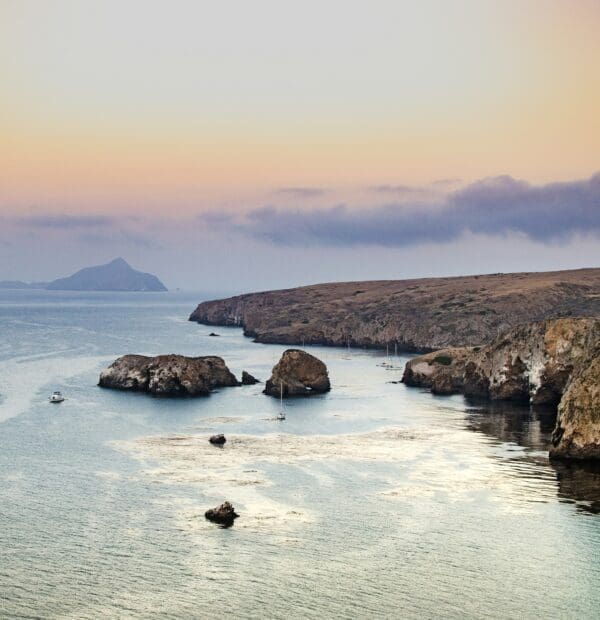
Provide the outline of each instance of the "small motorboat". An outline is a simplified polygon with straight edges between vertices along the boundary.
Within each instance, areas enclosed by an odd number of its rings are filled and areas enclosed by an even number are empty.
[[[49,398],[49,402],[54,403],[60,403],[64,401],[65,399],[61,392],[59,391],[54,391],[50,397]]]

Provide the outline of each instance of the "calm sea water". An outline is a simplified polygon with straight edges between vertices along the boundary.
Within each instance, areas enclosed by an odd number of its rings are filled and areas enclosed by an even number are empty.
[[[465,402],[461,396],[441,398],[397,384],[405,358],[357,350],[309,348],[328,364],[333,387],[331,394],[286,402],[287,421],[275,422],[278,401],[261,395],[261,385],[224,389],[204,399],[169,400],[96,388],[99,371],[119,355],[129,353],[221,354],[236,375],[245,369],[264,380],[285,347],[253,344],[236,329],[217,328],[220,338],[207,337],[212,329],[187,322],[187,316],[203,295],[176,294],[94,294],[0,291],[0,616],[48,618],[151,617],[334,618],[395,617],[510,618],[598,618],[600,608],[600,474],[591,468],[551,466],[546,455],[553,414],[508,407],[483,407]],[[232,529],[220,529],[204,521],[203,511],[228,498],[241,515]],[[230,438],[223,451],[208,445],[207,436],[222,431]],[[46,401],[51,390],[61,389],[69,399],[57,407]]]

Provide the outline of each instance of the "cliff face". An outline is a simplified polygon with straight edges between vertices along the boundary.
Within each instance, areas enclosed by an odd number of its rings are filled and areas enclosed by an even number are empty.
[[[551,456],[584,459],[594,458],[600,460],[600,327],[597,323],[596,328],[595,343],[581,363],[574,371],[559,405],[556,428],[553,433],[552,440],[553,445],[550,451]]]
[[[460,392],[493,400],[511,400],[539,404],[558,405],[557,425],[554,431],[551,455],[570,458],[600,458],[600,319],[593,318],[547,320],[514,328],[480,349],[447,349],[412,359],[406,365],[403,380],[406,384],[431,388],[432,392],[445,393]]]
[[[403,351],[426,351],[449,347],[479,345],[489,341],[499,333],[520,324],[561,316],[600,316],[600,268],[558,272],[506,274],[431,279],[323,284],[292,289],[248,294],[220,300],[201,303],[191,315],[190,320],[211,325],[238,325],[244,327],[245,333],[262,343],[347,345],[373,347],[396,346]]]

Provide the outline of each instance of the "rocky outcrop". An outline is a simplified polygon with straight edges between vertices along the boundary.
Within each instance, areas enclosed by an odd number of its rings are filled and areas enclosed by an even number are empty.
[[[252,375],[246,371],[243,371],[242,374],[241,381],[242,385],[253,385],[258,383],[261,382]]]
[[[218,434],[214,435],[209,438],[209,442],[214,445],[218,445],[223,446],[226,442],[226,438],[224,434]]]
[[[481,396],[494,400],[513,400],[538,404],[558,405],[575,368],[579,368],[589,353],[597,334],[600,319],[580,318],[548,320],[518,327],[497,338],[490,344],[474,354],[465,366],[464,383],[464,393],[468,395]]]
[[[234,508],[230,502],[227,501],[219,506],[208,510],[205,513],[205,518],[213,522],[221,525],[225,527],[229,527],[233,525],[235,519],[240,516],[235,512]]]
[[[234,375],[230,372],[222,358],[214,356],[197,357],[193,358],[172,354],[153,357],[138,355],[126,355],[119,358],[100,374],[99,386],[116,389],[139,391],[164,396],[195,396],[208,395],[214,388],[240,385]]]
[[[264,392],[266,394],[279,397],[282,391],[284,397],[292,396],[307,395],[326,392],[330,390],[330,383],[326,365],[313,355],[297,349],[288,349],[283,354],[280,360],[273,368],[271,378],[267,381]]]
[[[464,378],[465,364],[470,360],[473,353],[473,348],[452,348],[444,349],[417,357],[409,360],[405,366],[402,382],[409,386],[429,388],[433,394],[451,394],[461,392],[464,386]]]
[[[209,325],[242,326],[245,334],[258,342],[300,345],[313,344],[397,349],[401,351],[430,351],[448,347],[475,346],[487,343],[499,333],[518,325],[550,318],[577,316],[600,316],[600,269],[577,270],[540,273],[524,273],[407,280],[334,283],[248,294],[220,300],[201,303],[191,315],[190,320]]]
[[[592,318],[547,320],[514,328],[480,349],[448,349],[414,358],[406,364],[403,380],[406,384],[432,388],[432,392],[445,393],[459,392],[492,400],[513,400],[538,405],[558,406],[557,424],[553,434],[551,455],[557,457],[589,459],[600,458],[600,319]]]

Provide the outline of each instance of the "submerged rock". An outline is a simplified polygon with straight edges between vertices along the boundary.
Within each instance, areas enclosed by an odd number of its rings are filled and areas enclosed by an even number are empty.
[[[209,442],[214,445],[224,445],[226,442],[226,438],[224,434],[217,434],[215,435],[214,435],[209,438]]]
[[[239,516],[235,511],[231,503],[226,501],[218,507],[210,509],[205,512],[205,518],[210,521],[221,525],[225,527],[230,527]]]
[[[330,383],[326,365],[316,357],[303,351],[295,349],[288,349],[283,354],[280,360],[273,368],[271,378],[267,381],[264,392],[266,394],[279,397],[281,389],[284,397],[326,392],[330,390]]]
[[[242,372],[241,381],[242,385],[253,385],[259,383],[260,381],[252,375],[245,371]]]
[[[195,396],[208,395],[215,387],[226,387],[240,385],[234,375],[230,372],[222,358],[214,356],[197,357],[193,358],[172,354],[153,357],[138,355],[126,355],[119,358],[100,374],[99,386],[108,388],[147,392],[155,395],[172,396]]]
[[[214,333],[216,332],[211,332],[209,335],[209,337],[220,337],[220,334]]]

